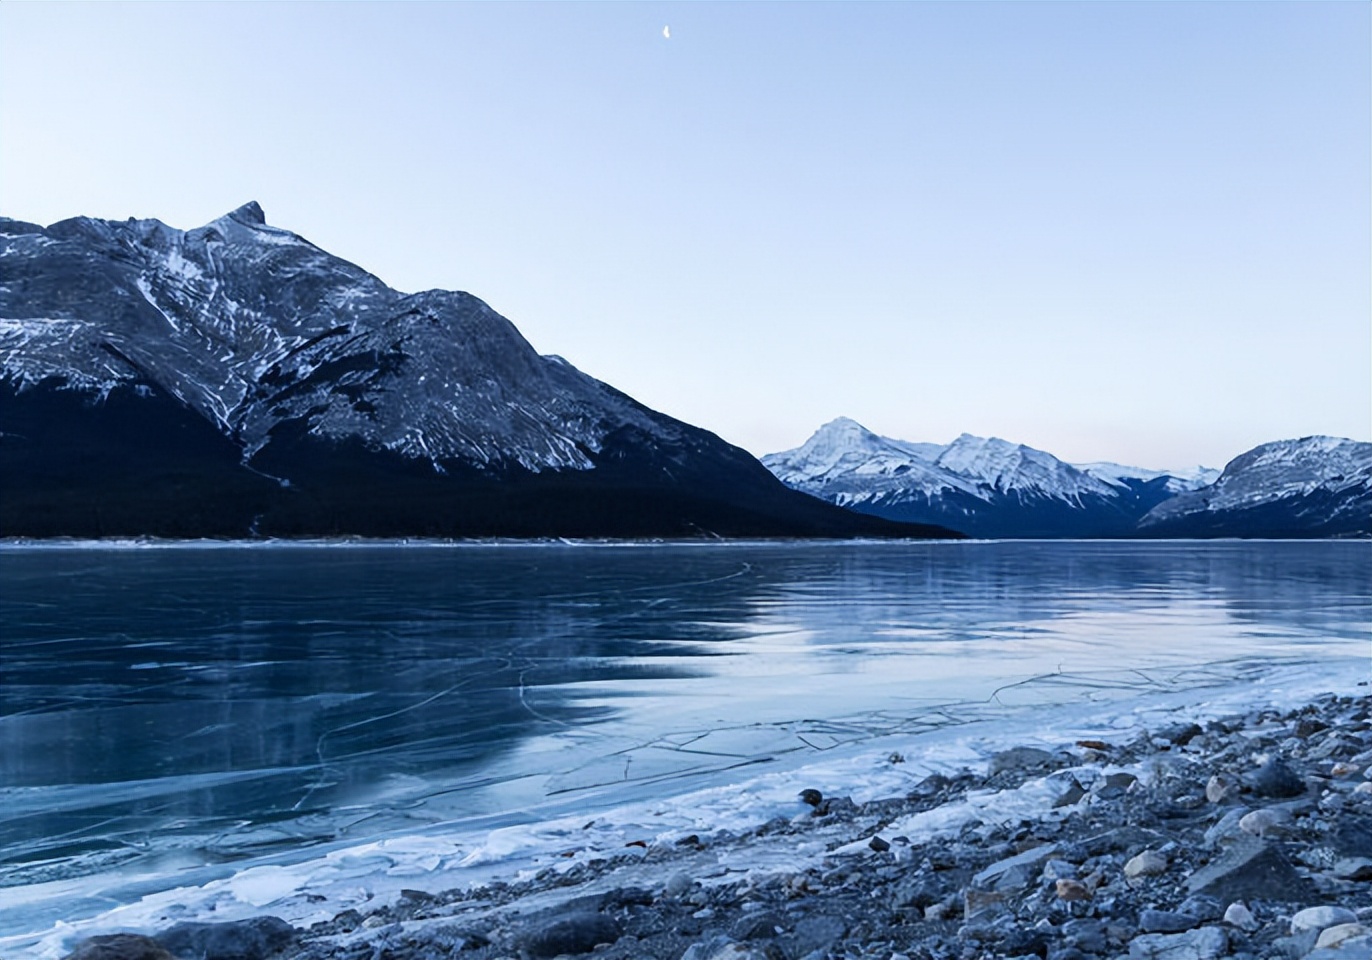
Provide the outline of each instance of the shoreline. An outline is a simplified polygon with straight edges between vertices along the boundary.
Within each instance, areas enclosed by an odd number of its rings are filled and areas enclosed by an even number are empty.
[[[1363,957],[1372,949],[1372,702],[1363,679],[1354,697],[1308,697],[1304,705],[1233,711],[1234,693],[1214,706],[1210,720],[1194,725],[1186,711],[1155,703],[1146,734],[1133,730],[1055,745],[1022,729],[1021,744],[995,753],[983,769],[929,774],[898,795],[852,800],[831,786],[815,807],[797,799],[787,813],[745,830],[670,831],[543,865],[518,877],[458,889],[408,888],[301,928],[268,918],[182,925],[122,936],[152,950],[151,932],[180,959],[382,960],[540,958],[593,952],[607,960],[652,957],[667,960],[820,960],[824,957],[900,958],[1042,957],[1057,960],[1103,957]],[[1331,918],[1362,925],[1344,930],[1337,953],[1314,951]],[[807,767],[788,772],[798,788],[812,790]],[[1201,882],[1230,860],[1241,864],[1216,882]],[[1271,875],[1267,887],[1241,884],[1264,869]],[[207,949],[207,937],[234,944],[233,950]],[[1313,920],[1301,909],[1331,907]]]

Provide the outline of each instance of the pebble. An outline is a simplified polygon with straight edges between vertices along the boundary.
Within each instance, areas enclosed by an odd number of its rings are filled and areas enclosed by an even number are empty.
[[[1167,871],[1169,862],[1165,855],[1154,850],[1145,850],[1127,861],[1123,869],[1125,877],[1132,880],[1159,875]]]
[[[1291,835],[1290,814],[1273,808],[1261,808],[1245,815],[1238,821],[1240,829],[1252,835],[1267,838],[1279,838]]]
[[[1223,916],[1223,921],[1244,931],[1251,931],[1257,928],[1258,924],[1254,916],[1247,906],[1241,902],[1236,902],[1229,905],[1226,909]]]
[[[1055,882],[1055,893],[1058,898],[1065,901],[1083,901],[1091,898],[1092,893],[1083,883],[1073,879],[1060,879]]]
[[[1211,776],[1206,784],[1205,793],[1207,799],[1210,803],[1219,804],[1238,796],[1240,788],[1240,782],[1235,778],[1226,774],[1219,773]]]

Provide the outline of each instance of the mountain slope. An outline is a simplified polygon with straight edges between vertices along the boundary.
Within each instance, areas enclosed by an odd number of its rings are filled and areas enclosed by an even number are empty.
[[[1372,535],[1372,444],[1324,436],[1314,436],[1259,445],[1231,461],[1213,484],[1169,499],[1151,510],[1140,522],[1140,534],[1158,537],[1231,536],[1283,538]]]
[[[1138,520],[1153,507],[1199,480],[1111,464],[1093,464],[1081,469],[1034,448],[998,439],[962,435],[948,445],[920,444],[880,437],[845,417],[822,426],[802,447],[762,457],[763,463],[788,485],[856,511],[904,521],[941,523],[983,537],[1110,537],[1131,535]]]
[[[105,221],[80,217],[46,227],[0,218],[0,535],[136,535],[197,536],[295,535],[460,536],[922,536],[948,533],[857,517],[786,489],[747,453],[711,434],[651,410],[559,359],[538,355],[507,320],[469,294],[434,290],[407,296],[292,233],[269,225],[257,204],[248,204],[203,227],[182,232],[154,220]]]

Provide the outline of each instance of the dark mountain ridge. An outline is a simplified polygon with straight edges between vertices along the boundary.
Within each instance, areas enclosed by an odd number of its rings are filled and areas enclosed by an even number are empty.
[[[785,487],[748,453],[705,431],[651,410],[556,357],[539,356],[509,321],[469,294],[441,290],[402,295],[360,268],[268,223],[254,202],[196,230],[180,231],[154,220],[108,221],[77,217],[48,227],[0,219],[0,536],[271,536],[486,537],[918,537],[954,535],[949,530],[855,515]]]

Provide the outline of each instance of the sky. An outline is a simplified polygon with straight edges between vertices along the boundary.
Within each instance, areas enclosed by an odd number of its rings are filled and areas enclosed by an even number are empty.
[[[704,427],[758,455],[799,445],[820,423],[845,415],[888,437],[947,443],[964,431],[1024,442],[1070,461],[1110,460],[1152,468],[1219,465],[1260,442],[1319,433],[1372,440],[1372,3],[244,3],[54,4],[0,3],[0,214],[46,224],[72,216],[152,217],[189,229],[257,199],[271,221],[407,290],[466,289],[512,320],[530,342],[668,414]]]

